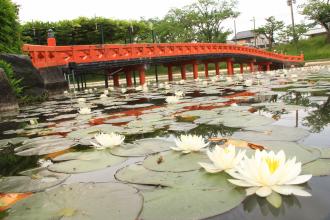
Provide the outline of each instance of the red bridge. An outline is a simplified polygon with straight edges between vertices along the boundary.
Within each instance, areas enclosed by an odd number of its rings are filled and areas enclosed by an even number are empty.
[[[203,63],[205,72],[205,77],[209,77],[208,70],[209,64],[213,63],[215,66],[216,74],[220,75],[220,67],[219,63],[226,62],[228,76],[234,74],[234,64],[239,64],[241,74],[244,70],[244,65],[248,66],[250,72],[254,72],[257,65],[258,71],[267,71],[290,65],[298,65],[304,62],[304,55],[293,56],[270,52],[258,49],[236,45],[216,43],[180,43],[158,44],[139,44],[117,45],[112,44],[98,45],[56,46],[56,42],[55,38],[48,38],[48,45],[23,45],[23,51],[28,52],[35,67],[39,69],[58,67],[65,71],[73,71],[77,75],[85,71],[90,71],[105,70],[106,74],[106,87],[109,75],[113,75],[114,86],[119,86],[119,74],[124,73],[126,77],[127,86],[132,86],[132,71],[138,71],[141,86],[145,83],[145,70],[148,65],[164,65],[168,67],[168,80],[173,81],[173,66],[181,66],[181,78],[186,80],[186,65],[192,65],[194,79],[198,79],[198,65]]]

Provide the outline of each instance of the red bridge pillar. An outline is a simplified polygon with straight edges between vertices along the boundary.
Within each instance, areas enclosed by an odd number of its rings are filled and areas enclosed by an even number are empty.
[[[233,75],[234,74],[233,67],[233,62],[231,58],[229,58],[226,60],[227,64],[227,74],[229,75]]]
[[[254,64],[255,63],[252,62],[248,63],[250,70],[251,73],[255,72],[254,71]]]
[[[244,72],[244,64],[242,63],[240,63],[240,73],[243,74]]]
[[[138,69],[139,73],[139,77],[140,85],[144,85],[145,83],[145,70],[144,65],[140,66]]]
[[[198,79],[198,63],[199,62],[195,61],[193,63],[193,77],[194,79]]]
[[[119,87],[120,86],[119,79],[120,81],[119,74],[117,73],[113,75],[113,79],[114,87]]]
[[[215,62],[215,68],[217,77],[218,76],[220,75],[220,69],[219,62]]]
[[[186,65],[185,64],[181,64],[181,78],[184,80],[186,80]]]
[[[268,62],[266,65],[266,70],[269,71],[271,70],[270,65],[273,63]]]
[[[204,63],[205,77],[208,78],[209,74],[208,73],[209,69],[208,71],[208,63],[206,62]]]
[[[132,71],[131,70],[127,70],[125,71],[126,79],[127,87],[131,87],[133,85],[132,80]]]
[[[173,81],[173,66],[171,65],[166,66],[168,67],[168,79],[169,81]]]

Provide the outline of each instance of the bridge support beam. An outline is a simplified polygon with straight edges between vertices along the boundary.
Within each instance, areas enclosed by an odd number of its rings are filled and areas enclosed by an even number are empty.
[[[104,74],[105,88],[109,88],[109,76],[110,70],[104,70]]]
[[[206,62],[204,63],[205,77],[208,78],[209,76],[208,63]]]
[[[226,60],[227,66],[227,74],[229,75],[233,75],[234,73],[233,66],[233,62],[231,58],[229,58]]]
[[[119,87],[120,86],[119,79],[120,81],[119,74],[117,73],[113,75],[113,83],[114,87]]]
[[[199,75],[198,77],[198,62],[196,61],[194,61],[192,65],[193,65],[193,77],[194,79],[198,79]]]
[[[268,62],[266,65],[266,71],[270,71],[271,69],[270,65],[273,63]]]
[[[252,62],[248,63],[249,68],[251,73],[255,72],[254,71],[254,64],[255,63]]]
[[[243,74],[244,72],[244,64],[242,63],[240,63],[240,73]]]
[[[173,66],[171,65],[167,65],[168,71],[168,79],[169,81],[173,81]]]
[[[220,67],[219,62],[215,62],[215,67],[216,75],[219,76],[220,74]]]
[[[132,79],[132,71],[131,70],[127,70],[125,71],[126,79],[127,87],[132,87],[133,84]]]
[[[186,65],[185,64],[181,64],[181,76],[182,80],[186,80]]]
[[[139,79],[140,85],[144,85],[145,83],[145,69],[143,64],[142,66],[138,68],[139,74]]]
[[[263,65],[262,64],[258,64],[258,70],[259,72],[263,71]]]

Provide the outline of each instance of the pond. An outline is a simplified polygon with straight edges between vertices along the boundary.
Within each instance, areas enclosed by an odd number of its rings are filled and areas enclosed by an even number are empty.
[[[23,107],[18,116],[0,119],[0,219],[181,219],[330,219],[330,67],[310,67],[287,70],[281,70],[262,73],[214,77],[207,79],[181,81],[170,83],[163,82],[158,84],[150,80],[145,87],[110,89],[92,88],[83,92],[66,92],[61,96],[40,104]],[[267,199],[256,195],[246,196],[245,189],[229,182],[230,176],[224,172],[209,173],[198,164],[210,161],[205,151],[226,147],[234,144],[237,150],[244,151],[249,157],[258,150],[279,152],[283,150],[287,159],[294,157],[301,163],[303,174],[312,174],[313,178],[301,187],[313,196],[307,197],[281,194],[279,207]],[[179,152],[175,150],[186,135],[197,135],[200,139],[188,137],[193,144],[209,144],[199,152]],[[102,142],[97,137],[101,132],[118,134],[118,146],[102,149]]]

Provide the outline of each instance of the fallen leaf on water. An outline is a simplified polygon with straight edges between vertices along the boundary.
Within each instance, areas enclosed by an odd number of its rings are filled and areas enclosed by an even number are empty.
[[[33,193],[11,193],[7,194],[0,194],[0,211],[4,211],[9,208],[14,204],[20,200],[21,200],[30,196]]]

